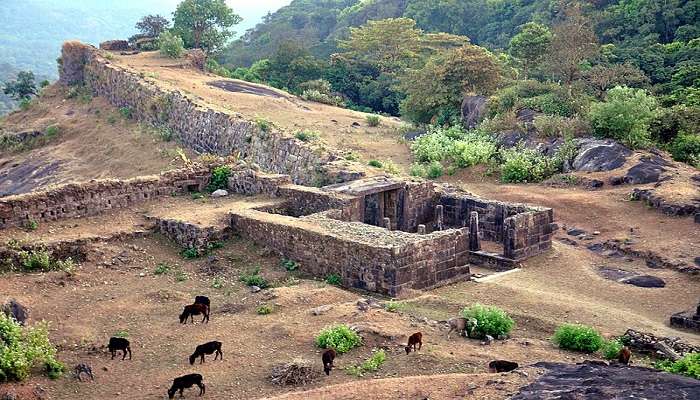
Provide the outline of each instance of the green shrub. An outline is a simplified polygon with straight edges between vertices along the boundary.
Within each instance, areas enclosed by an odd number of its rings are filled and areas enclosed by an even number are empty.
[[[53,379],[58,378],[64,370],[63,366],[56,358],[56,348],[49,342],[47,325],[42,323],[32,327],[23,327],[0,311],[0,382],[13,381],[21,381],[29,377],[31,370],[37,366],[43,365],[48,376]]]
[[[700,134],[700,107],[692,107],[684,105],[677,105],[673,107],[662,109],[650,123],[650,132],[652,140],[662,144],[671,143],[681,132]]]
[[[417,163],[415,163],[411,165],[410,171],[409,171],[411,176],[419,177],[423,178],[427,177],[427,169],[425,165]]]
[[[586,122],[579,118],[575,117],[570,118],[553,115],[539,115],[534,118],[533,124],[539,135],[546,138],[566,138],[586,135],[590,132],[590,127]]]
[[[677,374],[683,375],[697,379],[700,379],[700,353],[696,352],[688,354],[680,360],[674,362],[669,360],[662,361],[655,364],[655,367],[664,371]]]
[[[19,102],[19,106],[21,110],[26,111],[31,107],[32,103],[33,103],[31,98],[24,97],[26,98],[22,98]]]
[[[452,154],[455,163],[458,167],[463,168],[470,167],[475,165],[487,163],[497,152],[497,147],[495,143],[490,140],[472,140],[464,141],[460,140],[455,142]]]
[[[509,183],[515,183],[538,182],[548,178],[558,172],[561,167],[561,162],[557,158],[546,156],[533,149],[523,148],[515,148],[501,151],[501,156],[503,160],[501,167],[501,181]]]
[[[35,250],[24,251],[20,251],[19,254],[20,263],[25,271],[47,271],[51,270],[53,265],[50,254],[45,249],[33,249]]]
[[[478,323],[472,332],[480,337],[489,335],[495,338],[508,335],[515,325],[515,322],[508,316],[506,312],[499,308],[490,306],[484,306],[478,303],[469,307],[465,307],[461,313],[464,318],[469,319],[475,319]]]
[[[263,304],[258,307],[257,307],[256,311],[258,315],[267,315],[273,312],[272,307],[266,304]]]
[[[307,130],[296,132],[295,137],[298,139],[304,142],[308,142],[317,140],[320,136],[319,132],[315,131]]]
[[[604,341],[601,350],[603,357],[610,360],[617,359],[620,351],[624,345],[618,340],[611,340],[609,341]]]
[[[261,131],[266,132],[270,131],[272,127],[272,123],[267,120],[263,118],[257,118],[256,120],[256,124]]]
[[[326,104],[338,107],[345,107],[346,105],[342,97],[329,94],[323,93],[317,90],[311,89],[307,89],[302,92],[300,96],[304,100]]]
[[[133,115],[132,109],[129,107],[125,107],[127,106],[119,108],[119,112],[122,117],[126,119],[131,119]]]
[[[122,329],[117,331],[111,336],[113,336],[119,338],[128,338],[129,336],[129,334],[128,330]]]
[[[255,286],[259,287],[263,289],[269,287],[269,283],[267,281],[260,273],[260,267],[255,267],[250,273],[241,275],[240,280],[248,286]]]
[[[616,139],[632,148],[641,148],[647,146],[650,142],[650,134],[649,129],[651,121],[656,117],[658,104],[655,98],[642,89],[636,89],[618,86],[607,91],[607,98],[605,102],[594,103],[591,107],[589,114],[591,125],[595,134],[599,137]]]
[[[393,175],[397,175],[401,173],[399,166],[392,161],[390,160],[386,160],[381,163],[383,164],[382,169],[383,170],[389,174]]]
[[[600,334],[600,333],[591,327],[585,325],[569,324],[564,324],[557,329],[552,339],[554,343],[563,349],[592,353],[598,350],[603,346],[604,340]]]
[[[425,163],[436,161],[444,161],[452,151],[453,143],[455,138],[448,135],[448,132],[440,128],[433,127],[429,129],[428,133],[417,138],[410,145],[411,150],[415,158],[418,162]]]
[[[176,271],[174,276],[176,281],[179,282],[183,282],[189,279],[189,275],[184,271],[183,270],[180,270]]]
[[[385,309],[390,312],[395,312],[400,311],[405,308],[406,304],[402,302],[392,300],[386,303],[385,304]]]
[[[186,259],[194,259],[200,257],[201,255],[200,251],[197,248],[193,247],[192,247],[184,249],[181,253],[181,256]]]
[[[434,161],[428,165],[427,168],[426,174],[427,178],[432,179],[437,179],[441,177],[444,173],[444,169],[442,165],[439,161]]]
[[[362,376],[366,373],[376,372],[382,366],[386,359],[386,352],[382,349],[374,349],[371,357],[364,361],[361,365],[355,366],[350,366],[345,369],[350,374],[356,376]]]
[[[381,121],[379,116],[375,115],[368,115],[367,114],[366,119],[368,126],[372,127],[376,127],[380,125]]]
[[[226,165],[221,165],[223,166],[216,167],[212,170],[210,182],[207,189],[210,193],[220,189],[228,189],[228,180],[232,172],[231,167]]]
[[[156,275],[161,275],[166,274],[171,270],[171,266],[169,264],[165,263],[159,263],[156,267],[154,271],[155,276]]]
[[[158,38],[158,44],[160,52],[164,55],[170,58],[178,58],[182,57],[185,51],[184,47],[184,43],[182,38],[169,31],[164,31]]]
[[[282,259],[281,264],[288,272],[292,272],[297,270],[299,268],[299,264],[295,261],[288,259]]]
[[[700,134],[684,133],[680,133],[673,141],[669,147],[669,149],[675,161],[685,162],[698,168],[700,168]]]
[[[325,280],[326,283],[331,285],[340,286],[342,285],[342,277],[338,274],[333,273],[328,275]]]
[[[324,349],[332,348],[340,354],[346,353],[353,348],[361,345],[361,337],[356,332],[352,330],[346,325],[335,325],[321,330],[315,340],[317,346]]]
[[[58,134],[60,129],[58,125],[51,125],[47,127],[45,132],[47,136],[54,136]]]
[[[37,221],[32,219],[28,219],[24,224],[24,228],[30,231],[33,231],[37,229],[39,225]]]
[[[382,168],[383,166],[382,162],[381,162],[377,160],[370,160],[368,163],[368,165],[376,168]]]
[[[107,122],[112,125],[116,123],[117,122],[117,118],[113,115],[109,115],[107,118]]]

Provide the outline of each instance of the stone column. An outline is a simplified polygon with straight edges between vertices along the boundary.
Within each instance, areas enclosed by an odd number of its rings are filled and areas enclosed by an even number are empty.
[[[444,216],[443,207],[442,205],[437,205],[435,208],[435,220],[436,230],[439,231],[443,230],[443,220]]]
[[[417,228],[417,233],[422,235],[426,234],[426,226],[422,224],[419,224]]]
[[[387,217],[383,218],[383,227],[387,228],[385,229],[391,230],[391,219]]]
[[[469,226],[469,251],[481,251],[479,232],[478,223],[478,214],[475,210],[470,213]]]

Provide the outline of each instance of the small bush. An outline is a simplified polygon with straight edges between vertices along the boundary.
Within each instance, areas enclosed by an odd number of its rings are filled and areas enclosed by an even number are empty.
[[[556,331],[553,338],[553,342],[563,349],[591,353],[600,349],[603,345],[604,341],[600,333],[591,327],[583,325],[569,324],[563,324]]]
[[[315,340],[317,346],[324,349],[332,348],[340,354],[346,353],[353,348],[361,345],[361,337],[356,332],[352,330],[346,325],[335,325],[321,330]]]
[[[539,182],[553,175],[559,171],[561,166],[559,160],[553,157],[546,156],[533,149],[523,148],[515,148],[513,149],[503,150],[501,153],[503,160],[501,167],[501,181],[509,183],[516,183]]]
[[[35,249],[28,251],[20,251],[19,254],[20,263],[25,271],[48,271],[52,269],[52,262],[50,254],[46,250],[42,249]]]
[[[0,382],[13,381],[21,381],[28,378],[33,368],[43,365],[48,376],[53,379],[58,378],[64,370],[63,366],[56,358],[56,348],[49,342],[47,325],[43,323],[32,327],[23,327],[13,319],[0,312]]]
[[[364,361],[361,365],[357,366],[350,366],[345,369],[350,374],[356,376],[362,376],[366,373],[376,372],[382,366],[386,359],[386,352],[382,349],[374,349],[371,357]]]
[[[372,127],[376,127],[380,125],[381,121],[379,116],[375,115],[370,115],[366,116],[366,119],[368,126]]]
[[[382,168],[383,166],[382,162],[381,162],[377,160],[370,160],[368,163],[368,165],[376,168]]]
[[[299,268],[299,264],[295,261],[288,259],[282,259],[281,264],[288,272],[292,272],[297,270]]]
[[[427,178],[432,179],[437,179],[444,175],[444,169],[442,165],[439,161],[434,161],[428,165],[426,173]]]
[[[331,285],[340,286],[342,285],[342,277],[339,275],[334,273],[327,276],[325,280],[326,283]]]
[[[181,270],[177,270],[174,276],[176,281],[179,282],[183,282],[189,279],[189,276],[185,271]]]
[[[405,308],[406,304],[402,302],[399,302],[392,300],[386,303],[385,304],[385,309],[390,312],[397,312],[402,310]]]
[[[296,132],[295,137],[298,139],[304,142],[308,142],[317,140],[319,138],[320,134],[316,131],[306,130]]]
[[[156,275],[161,275],[166,274],[171,270],[171,266],[169,264],[165,263],[159,263],[156,267],[154,271],[155,276]]]
[[[47,136],[54,136],[58,134],[60,130],[58,125],[51,125],[47,127],[45,132]]]
[[[255,286],[259,287],[263,289],[269,287],[269,283],[267,281],[260,273],[260,267],[255,267],[251,272],[247,274],[241,275],[240,280],[248,286]]]
[[[212,171],[210,182],[207,189],[210,193],[220,189],[228,189],[228,180],[232,172],[231,167],[226,165],[225,165],[214,168]]]
[[[271,313],[272,313],[272,307],[266,304],[263,304],[258,307],[257,307],[256,311],[258,315],[267,315]]]
[[[655,364],[655,367],[667,372],[683,375],[697,379],[700,379],[700,353],[697,352],[688,354],[680,360],[674,362],[669,360],[662,361]]]
[[[326,104],[338,107],[345,107],[345,103],[342,97],[329,94],[323,93],[317,90],[312,89],[308,89],[303,91],[300,96],[304,100]]]
[[[197,248],[193,247],[192,247],[185,249],[181,252],[181,256],[186,259],[193,259],[197,258],[201,256],[200,252]]]
[[[183,39],[169,31],[164,31],[158,38],[158,42],[160,53],[170,58],[178,58],[182,57],[185,51]]]
[[[424,164],[415,163],[413,164],[412,164],[409,172],[411,176],[419,177],[423,178],[427,177],[427,169]]]
[[[546,138],[562,138],[582,136],[588,134],[591,128],[586,122],[579,118],[574,117],[570,118],[552,115],[539,115],[534,118],[533,124],[539,135]]]
[[[623,344],[618,340],[612,340],[608,341],[604,341],[601,350],[603,357],[610,360],[617,359],[619,353],[623,346]]]
[[[117,118],[113,115],[111,115],[107,117],[107,121],[110,125],[114,125],[117,121]]]
[[[211,287],[215,289],[219,289],[223,288],[224,284],[224,282],[222,278],[218,277],[214,277],[213,281],[212,279]]]
[[[257,118],[256,120],[256,124],[261,131],[266,132],[270,131],[272,127],[272,123],[267,120],[263,118]]]
[[[120,109],[119,107],[119,112],[122,117],[126,119],[131,119],[133,115],[132,109],[129,107],[121,107]]]
[[[650,144],[650,125],[652,120],[656,118],[658,105],[655,98],[642,89],[635,89],[618,86],[607,91],[607,98],[605,102],[595,103],[591,106],[589,117],[594,133],[599,137],[616,139],[631,148],[642,148]]]
[[[669,147],[669,149],[674,159],[674,160],[687,163],[700,169],[700,134],[680,133],[673,141]]]
[[[22,98],[19,102],[19,106],[21,110],[26,111],[31,107],[32,103],[32,99],[25,97],[26,98]]]
[[[32,219],[28,219],[24,224],[24,228],[30,231],[33,231],[37,229],[39,225],[37,221]]]
[[[469,307],[464,308],[461,313],[464,318],[477,320],[477,324],[473,331],[476,334],[480,337],[489,335],[495,338],[508,335],[515,325],[515,322],[508,316],[506,312],[501,309],[496,307],[484,306],[477,303]]]
[[[116,331],[112,336],[114,337],[121,338],[127,338],[129,337],[129,333],[128,330],[127,330],[124,329]]]
[[[399,166],[392,161],[390,160],[386,160],[381,164],[383,164],[382,169],[387,173],[393,175],[397,175],[401,173]]]

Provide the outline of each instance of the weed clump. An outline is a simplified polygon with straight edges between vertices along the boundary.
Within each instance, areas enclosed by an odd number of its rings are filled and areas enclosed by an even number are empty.
[[[23,327],[13,319],[0,312],[0,382],[15,381],[21,381],[28,378],[32,369],[38,365],[43,364],[46,373],[52,380],[60,377],[64,370],[64,366],[56,358],[56,349],[48,338],[48,329],[46,324],[42,323],[33,327]]]
[[[592,353],[598,350],[603,346],[604,340],[600,334],[593,328],[585,325],[573,324],[564,324],[557,329],[553,337],[553,342],[563,349]]]
[[[256,286],[262,289],[269,287],[269,283],[260,273],[260,267],[258,266],[253,269],[251,273],[241,275],[240,280],[248,286]]]
[[[480,337],[484,337],[489,335],[495,338],[508,335],[515,325],[515,322],[509,317],[505,311],[499,308],[490,306],[484,306],[478,303],[468,307],[464,308],[461,313],[464,318],[468,319],[473,319],[477,321],[476,327],[474,328],[473,332]]]
[[[340,354],[345,353],[352,349],[352,348],[360,346],[362,341],[360,336],[346,325],[335,325],[323,329],[319,333],[315,340],[317,346],[324,349],[332,348],[333,349]]]
[[[376,348],[373,352],[372,356],[359,365],[354,366],[350,366],[345,370],[350,374],[356,376],[362,376],[366,373],[376,372],[383,364],[386,359],[386,352],[382,349],[376,350]]]
[[[700,379],[700,353],[691,353],[677,361],[666,360],[655,364],[655,368],[671,373],[683,375],[697,379]]]

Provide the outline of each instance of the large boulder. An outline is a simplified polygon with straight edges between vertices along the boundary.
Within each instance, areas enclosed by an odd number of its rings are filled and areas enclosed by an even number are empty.
[[[658,182],[664,179],[662,173],[668,170],[665,168],[672,166],[669,162],[656,155],[650,155],[641,157],[639,163],[630,168],[622,179],[622,182],[629,184],[642,184]]]
[[[642,275],[638,276],[635,276],[621,280],[622,284],[623,283],[645,288],[661,288],[665,287],[665,281],[660,278],[654,276],[648,275]]]
[[[122,51],[129,50],[129,45],[128,41],[124,40],[111,40],[100,43],[99,48],[103,50],[112,51]]]
[[[496,142],[499,147],[506,148],[511,148],[515,147],[519,144],[527,142],[530,138],[529,134],[521,131],[513,130],[501,132],[496,135]]]
[[[579,150],[572,163],[572,168],[577,171],[585,171],[592,172],[613,170],[619,168],[624,165],[627,159],[632,153],[631,151],[624,146],[614,141],[608,140],[586,139],[578,140]]]
[[[468,129],[474,128],[481,120],[485,111],[487,98],[484,96],[475,95],[477,96],[465,96],[462,103],[461,110],[461,117],[463,125]]]

